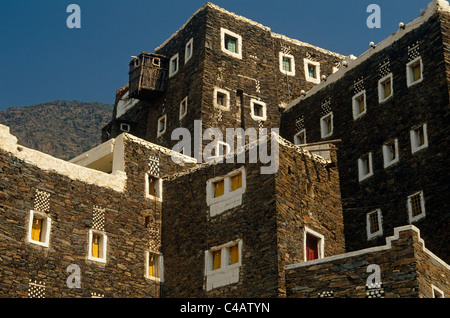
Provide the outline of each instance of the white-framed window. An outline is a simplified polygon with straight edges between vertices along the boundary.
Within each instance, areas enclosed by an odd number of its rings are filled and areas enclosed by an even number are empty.
[[[106,233],[98,230],[90,229],[88,237],[88,254],[87,259],[99,262],[106,263],[107,242],[107,238]]]
[[[399,154],[398,139],[394,139],[383,144],[382,149],[383,156],[384,168],[386,168],[398,162],[399,160]]]
[[[216,107],[220,109],[225,111],[229,111],[230,109],[230,92],[224,89],[216,88],[214,88],[213,103],[214,107]]]
[[[145,254],[145,275],[144,273],[145,278],[153,280],[158,282],[162,282],[163,280],[163,256],[159,253],[154,252],[150,251],[146,251]]]
[[[358,159],[358,174],[359,180],[360,182],[364,180],[373,175],[372,156],[372,152],[369,152],[369,153],[365,155]]]
[[[422,61],[421,57],[418,57],[413,60],[408,63],[407,62],[406,68],[407,86],[409,87],[416,84],[421,82],[423,79],[423,68]]]
[[[41,213],[30,209],[29,217],[28,234],[28,242],[45,247],[49,247],[51,224],[51,219],[45,213]]]
[[[121,123],[120,126],[120,130],[124,132],[129,132],[130,130],[130,125],[125,123]]]
[[[206,290],[208,291],[215,288],[239,282],[239,273],[242,263],[242,250],[243,244],[241,239],[238,239],[219,246],[215,246],[206,251],[205,252],[205,264]]]
[[[297,132],[294,136],[294,144],[297,145],[302,145],[306,144],[306,129],[302,129],[301,131]]]
[[[185,56],[184,60],[185,64],[190,60],[193,55],[193,38],[192,38],[186,43],[185,48]]]
[[[379,103],[383,103],[384,102],[393,96],[393,74],[391,73],[381,78],[378,82],[378,93]]]
[[[227,175],[213,178],[207,181],[206,201],[210,209],[210,215],[213,216],[217,215],[242,204],[242,196],[246,188],[246,175],[245,166],[227,173]]]
[[[409,221],[411,223],[416,221],[424,217],[425,217],[425,203],[423,193],[423,191],[420,191],[408,196],[407,201],[407,206]]]
[[[221,50],[225,53],[236,58],[242,59],[242,37],[239,35],[231,31],[224,28],[221,28]]]
[[[303,244],[304,250],[304,262],[309,261],[317,259],[320,259],[324,257],[324,236],[318,232],[314,231],[307,227],[304,227],[304,240]]]
[[[331,112],[326,115],[322,117],[321,116],[320,122],[321,134],[321,138],[325,138],[331,136],[333,133],[334,124],[333,121],[333,112]]]
[[[258,121],[260,120],[265,121],[267,118],[267,108],[265,103],[261,101],[259,101],[255,99],[251,99],[250,103],[251,109],[251,115],[252,119]]]
[[[188,98],[187,96],[180,102],[179,113],[179,120],[181,120],[186,116],[188,107]]]
[[[412,153],[414,153],[428,147],[427,125],[426,122],[425,124],[418,126],[414,127],[410,132],[411,149]]]
[[[383,234],[382,223],[382,214],[380,209],[377,209],[377,210],[370,212],[366,214],[367,239],[369,240],[375,237],[379,236]]]
[[[145,197],[149,199],[153,199],[158,201],[162,201],[163,195],[163,180],[160,178],[158,178],[147,173],[145,173]]]
[[[307,81],[318,84],[319,82],[320,84],[320,63],[304,58],[304,63],[305,77]]]
[[[279,52],[279,62],[280,72],[286,75],[291,76],[295,76],[295,63],[294,56],[289,54],[285,54],[284,52]]]
[[[165,114],[159,118],[157,124],[157,137],[159,137],[162,135],[166,132],[167,120],[167,114]]]
[[[432,291],[432,298],[445,298],[444,292],[438,288],[434,285],[433,284],[431,285]]]
[[[171,58],[169,62],[169,77],[171,77],[175,75],[178,72],[179,68],[179,55],[178,53],[171,57]]]
[[[364,90],[357,94],[352,97],[352,107],[353,119],[355,120],[362,116],[367,112],[366,95],[366,91]]]

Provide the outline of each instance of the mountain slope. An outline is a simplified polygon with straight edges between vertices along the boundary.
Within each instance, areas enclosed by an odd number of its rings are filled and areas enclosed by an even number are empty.
[[[18,139],[19,144],[57,157],[66,160],[70,159],[100,144],[101,128],[108,123],[111,117],[113,106],[106,104],[95,102],[90,103],[77,101],[55,101],[31,106],[16,108],[11,107],[6,110],[0,112],[0,123],[10,127],[11,134],[15,135]]]

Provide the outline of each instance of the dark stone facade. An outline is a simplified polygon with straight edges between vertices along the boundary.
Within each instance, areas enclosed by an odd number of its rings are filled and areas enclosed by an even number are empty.
[[[434,14],[418,18],[429,20],[413,30],[415,21],[391,35],[395,40],[387,45],[380,43],[375,49],[350,62],[348,69],[344,68],[320,87],[290,105],[282,117],[281,135],[291,141],[297,132],[296,119],[303,116],[308,143],[330,139],[340,139],[338,156],[347,250],[351,251],[382,244],[385,237],[393,235],[394,228],[410,223],[408,216],[407,197],[422,190],[425,203],[425,217],[413,222],[419,229],[429,249],[448,262],[450,255],[446,239],[450,230],[448,207],[449,190],[446,161],[449,155],[448,148],[447,118],[449,114],[448,47],[448,11],[427,9]],[[379,208],[382,213],[383,235],[368,240],[366,226],[366,214]],[[410,132],[415,126],[427,124],[428,147],[412,153]],[[321,138],[320,119],[323,115],[321,107],[326,100],[334,116],[334,129],[332,137]],[[407,85],[407,63],[416,55],[422,58],[422,80],[412,86]],[[398,139],[399,161],[384,169],[382,147],[387,141]],[[392,72],[393,96],[379,104],[378,83],[383,72]],[[352,115],[352,99],[358,86],[366,91],[366,113],[355,120]],[[362,181],[358,179],[358,159],[371,151],[373,175]],[[380,68],[388,60],[387,71]],[[391,41],[389,37],[384,42]]]

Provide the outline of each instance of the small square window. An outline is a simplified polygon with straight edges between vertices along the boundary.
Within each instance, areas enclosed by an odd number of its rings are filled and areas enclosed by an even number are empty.
[[[156,281],[162,281],[162,268],[163,258],[160,254],[152,252],[146,252],[146,273],[145,277]]]
[[[321,133],[321,138],[325,138],[331,136],[333,133],[333,114],[332,112],[324,116],[320,119]]]
[[[229,111],[230,109],[230,93],[227,91],[222,89],[216,88],[214,90],[214,96],[213,105],[218,108],[222,110]]]
[[[100,262],[106,262],[106,251],[107,237],[105,233],[95,230],[89,230],[89,242],[88,255],[88,259]]]
[[[242,59],[242,40],[241,36],[226,29],[222,28],[221,29],[221,48],[223,52],[234,57]]]
[[[157,130],[157,137],[159,137],[164,134],[166,130],[167,116],[166,114],[164,115],[158,119]]]
[[[372,154],[371,152],[367,154],[358,159],[358,169],[359,181],[362,181],[367,178],[373,175],[372,160]]]
[[[32,210],[31,209],[29,219],[28,242],[42,246],[47,247],[49,246],[50,231],[51,225],[51,219],[47,215],[43,213],[39,213]]]
[[[251,118],[257,121],[261,121],[260,120],[264,121],[267,119],[266,108],[266,104],[263,102],[252,99],[251,102]]]
[[[409,87],[418,83],[422,81],[423,77],[422,63],[422,59],[419,57],[409,62],[406,67],[407,82],[407,86]]]
[[[393,96],[393,77],[392,73],[391,73],[379,80],[378,85],[378,89],[379,103],[381,103],[387,100],[391,97]]]
[[[364,90],[354,96],[353,96],[352,100],[353,110],[353,116],[354,120],[358,119],[361,116],[365,114],[367,110],[366,105],[366,91]]]
[[[129,132],[130,130],[130,125],[125,123],[121,123],[120,126],[120,130],[124,132]]]
[[[385,143],[382,147],[384,165],[384,169],[390,166],[399,161],[399,154],[398,139],[396,139]]]
[[[162,199],[162,179],[148,174],[146,172],[145,177],[145,193],[147,198],[154,199],[161,201]]]
[[[192,38],[186,43],[185,50],[185,63],[187,63],[189,61],[193,54],[193,38]]]
[[[214,194],[214,198],[220,197],[220,196],[224,195],[225,184],[225,180],[221,180],[213,183]]]
[[[315,62],[307,59],[304,59],[304,63],[305,75],[306,80],[317,84],[320,83],[320,64],[319,62]]]
[[[186,97],[181,101],[180,105],[179,114],[179,120],[183,119],[186,115],[187,114],[188,102],[188,97]]]
[[[383,234],[382,227],[382,218],[381,211],[382,210],[378,209],[376,210],[371,212],[366,215],[367,229],[367,238],[370,239],[375,238],[373,237],[379,236]]]
[[[293,56],[289,54],[286,54],[282,52],[279,52],[279,59],[280,69],[281,73],[291,76],[295,76],[295,61]]]
[[[422,190],[408,197],[407,202],[408,214],[410,223],[414,222],[424,217],[425,217],[425,204]]]
[[[412,129],[410,132],[411,146],[412,153],[414,153],[418,151],[428,147],[427,125],[427,124],[422,125]]]
[[[295,135],[294,136],[294,144],[297,145],[302,145],[306,144],[306,129],[304,129],[300,131]]]
[[[179,54],[177,53],[170,59],[169,66],[169,77],[171,77],[175,75],[178,72],[179,68]]]

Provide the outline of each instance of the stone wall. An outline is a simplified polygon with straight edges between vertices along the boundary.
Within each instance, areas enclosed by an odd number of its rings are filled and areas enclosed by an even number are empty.
[[[425,217],[414,222],[431,250],[448,262],[450,250],[445,242],[449,231],[448,206],[449,187],[446,178],[446,165],[448,137],[445,120],[448,116],[449,102],[447,73],[443,36],[447,39],[447,28],[441,25],[447,23],[448,8],[435,9],[436,2],[432,2],[426,14],[406,26],[405,30],[401,29],[356,60],[352,60],[324,84],[311,90],[306,96],[292,103],[283,115],[281,135],[291,141],[299,129],[295,122],[302,118],[308,143],[330,139],[340,139],[338,154],[341,190],[343,203],[347,251],[383,244],[384,237],[392,235],[395,227],[409,224],[407,198],[416,192],[423,191],[425,206]],[[428,146],[424,149],[412,154],[410,132],[415,126],[427,123]],[[423,79],[412,87],[407,87],[406,64],[415,56],[422,57]],[[368,240],[365,214],[377,209],[381,209],[383,234]],[[379,104],[378,81],[387,71],[393,73],[393,96]],[[385,143],[398,139],[399,162],[384,168],[382,147]],[[355,120],[352,113],[352,97],[363,88],[366,92],[366,113]],[[359,182],[358,177],[358,159],[370,152],[372,156],[373,175]],[[321,138],[320,118],[329,111],[333,112],[334,129],[331,137]]]
[[[41,295],[48,298],[101,296],[106,297],[160,297],[160,282],[144,277],[147,251],[160,253],[161,202],[146,197],[144,176],[149,170],[149,157],[159,158],[161,176],[175,171],[180,167],[172,163],[169,150],[148,143],[130,135],[124,137],[124,171],[127,175],[124,188],[113,184],[121,182],[121,174],[111,175],[75,165],[17,145],[14,137],[2,126],[0,158],[0,248],[1,252],[0,277],[0,294],[7,297],[25,297],[38,296],[36,289],[41,291]],[[31,210],[44,214],[51,219],[49,242],[48,247],[29,242],[28,237],[29,214]],[[88,237],[90,229],[97,229],[107,236],[106,262],[88,259]],[[66,281],[71,273],[66,270],[72,263],[80,267],[81,288],[69,288]],[[96,184],[97,175],[111,181],[111,186]],[[51,161],[50,168],[35,163]]]
[[[408,298],[431,297],[431,283],[436,284],[448,299],[450,267],[424,247],[417,228],[413,226],[396,227],[394,237],[387,238],[386,245],[340,255],[336,257],[290,266],[286,269],[287,298],[317,298],[321,295],[328,294],[335,298],[367,298],[371,291],[377,290],[379,295],[385,298]],[[379,281],[373,278],[374,271],[370,265],[379,265],[380,272]]]

